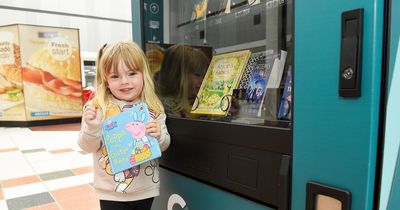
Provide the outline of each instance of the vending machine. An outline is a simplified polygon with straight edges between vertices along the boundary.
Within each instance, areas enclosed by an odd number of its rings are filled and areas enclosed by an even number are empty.
[[[154,79],[157,92],[164,106],[167,117],[167,124],[171,137],[171,146],[162,155],[159,169],[153,172],[161,183],[161,195],[155,199],[152,209],[338,209],[342,210],[353,209],[395,209],[394,197],[399,189],[396,179],[396,160],[399,149],[398,131],[389,128],[396,123],[395,109],[399,88],[395,87],[399,65],[398,50],[399,32],[397,24],[395,3],[390,0],[374,1],[336,1],[250,0],[143,0],[132,2],[133,38],[145,51]]]

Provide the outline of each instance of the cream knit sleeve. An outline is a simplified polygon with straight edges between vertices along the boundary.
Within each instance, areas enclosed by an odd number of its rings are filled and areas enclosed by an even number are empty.
[[[86,152],[91,153],[95,152],[100,148],[102,135],[101,130],[101,126],[93,130],[88,129],[87,125],[86,124],[82,118],[81,129],[79,134],[78,143],[78,144],[82,150]]]
[[[161,113],[157,118],[157,119],[160,123],[161,131],[160,141],[159,142],[161,151],[163,152],[164,151],[169,147],[170,143],[170,135],[169,135],[167,127],[165,121],[166,123],[166,115],[165,113]]]

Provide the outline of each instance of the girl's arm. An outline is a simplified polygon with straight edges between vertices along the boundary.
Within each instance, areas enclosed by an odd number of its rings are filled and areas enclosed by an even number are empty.
[[[161,134],[160,137],[159,142],[160,148],[162,152],[166,150],[169,147],[170,143],[170,135],[169,135],[167,127],[165,122],[166,120],[166,115],[165,113],[161,113],[157,118],[157,119],[160,123]]]
[[[97,151],[100,147],[101,141],[101,127],[97,128],[99,129],[92,130],[88,129],[86,124],[82,119],[82,124],[81,129],[79,135],[78,144],[82,150],[88,153],[92,153]]]
[[[102,114],[100,110],[95,108],[95,107],[89,105],[85,109],[82,118],[81,125],[81,129],[79,135],[78,144],[82,149],[84,151],[90,153],[96,152],[100,147],[101,143],[102,129]]]

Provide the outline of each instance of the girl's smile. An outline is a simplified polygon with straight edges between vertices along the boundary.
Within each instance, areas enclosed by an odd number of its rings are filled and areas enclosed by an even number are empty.
[[[138,99],[141,95],[143,88],[143,74],[137,70],[128,68],[123,61],[120,61],[118,65],[118,69],[111,69],[110,73],[107,77],[107,81],[108,87],[115,98],[126,101],[132,101]]]

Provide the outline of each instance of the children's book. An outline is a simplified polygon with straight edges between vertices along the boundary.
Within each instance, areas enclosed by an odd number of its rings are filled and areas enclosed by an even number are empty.
[[[106,147],[112,170],[114,174],[159,157],[161,156],[161,151],[157,139],[146,134],[145,133],[146,128],[144,127],[151,117],[147,106],[145,103],[141,103],[114,116],[104,120],[102,129],[103,137],[103,141]]]
[[[276,54],[269,54],[267,55],[265,51],[252,54],[246,67],[246,71],[250,73],[249,79],[244,98],[239,99],[240,109],[239,113],[239,117],[248,117],[252,118],[261,117],[262,100],[266,92],[267,83],[275,60],[280,55]]]
[[[244,50],[235,52],[222,54],[213,56],[208,69],[193,105],[191,113],[194,114],[204,114],[225,116],[229,110],[233,91],[237,86],[244,70],[247,62],[251,53],[249,50]]]
[[[207,6],[208,0],[194,0],[194,6],[191,18],[192,22],[194,20],[202,20],[206,18]]]
[[[272,50],[267,50],[265,51],[252,53],[246,66],[241,79],[238,86],[238,89],[247,89],[249,85],[252,72],[253,69],[252,66],[253,63],[260,59],[260,54],[262,54],[261,56],[262,58],[262,55],[269,56],[273,54],[275,52]]]
[[[276,58],[273,66],[271,72],[270,79],[269,77],[267,88],[279,88],[279,87],[281,83],[282,76],[284,69],[285,64],[287,55],[287,52],[283,50],[281,50],[280,53],[280,58]]]
[[[277,100],[277,91],[273,91],[279,89],[284,69],[287,55],[287,52],[283,50],[280,50],[280,55],[274,60],[269,79],[268,80],[266,89],[267,93],[263,96],[261,103],[263,107],[260,109],[257,115],[270,120],[275,120],[277,116],[278,108],[279,104],[277,104],[279,100],[278,98]]]
[[[283,119],[290,120],[291,118],[291,102],[292,96],[291,92],[292,86],[292,80],[291,69],[289,66],[285,82],[284,90],[283,91],[279,109],[278,114],[278,118]]]

